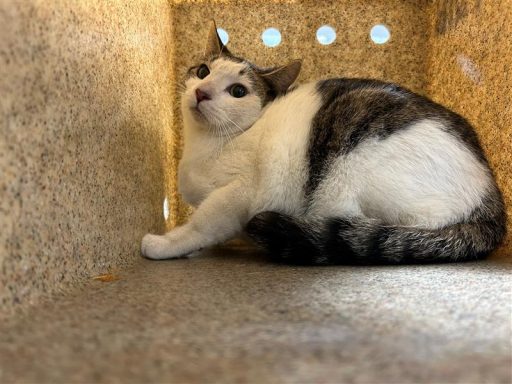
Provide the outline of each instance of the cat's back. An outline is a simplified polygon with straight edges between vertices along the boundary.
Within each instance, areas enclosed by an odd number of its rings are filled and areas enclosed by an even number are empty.
[[[314,189],[317,183],[323,176],[326,167],[332,159],[350,153],[362,143],[369,140],[384,140],[397,133],[401,133],[421,122],[427,122],[426,127],[430,126],[434,135],[439,136],[440,140],[468,149],[479,162],[487,167],[487,163],[475,131],[463,117],[425,97],[396,84],[374,79],[330,78],[296,86],[272,102],[263,114],[257,125],[263,130],[262,138],[263,148],[272,148],[271,158],[297,152],[307,161],[310,175],[309,190]],[[285,152],[275,154],[275,150],[280,148]]]
[[[465,215],[477,206],[487,191],[494,188],[493,180],[475,131],[464,118],[427,98],[397,85],[377,80],[355,79],[331,79],[318,82],[316,86],[322,97],[322,104],[312,121],[307,156],[309,176],[305,186],[305,193],[322,212],[340,211],[343,215],[347,209],[347,201],[353,203],[348,211],[355,212],[360,211],[366,215],[407,225],[430,222],[443,224]]]
[[[308,143],[309,172],[312,176],[308,184],[308,191],[314,190],[326,171],[326,167],[333,158],[349,154],[363,143],[373,140],[383,141],[396,134],[409,135],[411,139],[415,139],[415,134],[410,129],[420,123],[429,134],[435,136],[442,151],[445,142],[445,148],[452,146],[468,149],[477,160],[485,166],[488,166],[475,131],[463,117],[425,97],[396,84],[373,79],[359,79],[337,78],[322,80],[316,83],[316,90],[321,97],[321,105],[311,123],[310,139]]]
[[[463,117],[426,97],[396,84],[375,79],[341,78],[320,80],[316,84],[316,90],[321,97],[321,106],[312,122],[311,143],[311,148],[321,148],[328,142],[330,148],[339,154],[348,153],[364,140],[370,138],[384,139],[396,132],[410,128],[413,124],[421,121],[430,120],[440,123],[444,130],[455,138],[463,145],[468,147],[480,161],[486,163],[478,138],[473,128]]]

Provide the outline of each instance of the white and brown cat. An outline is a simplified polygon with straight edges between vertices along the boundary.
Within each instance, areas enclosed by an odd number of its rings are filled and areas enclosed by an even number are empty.
[[[162,236],[149,234],[142,240],[142,254],[149,259],[176,258],[235,237],[244,231],[279,260],[304,264],[437,262],[470,260],[484,257],[500,243],[505,233],[505,213],[503,200],[473,128],[464,118],[434,102],[397,85],[376,80],[338,78],[318,81],[290,88],[300,72],[299,60],[277,68],[263,69],[229,52],[220,40],[213,25],[210,32],[206,56],[203,61],[189,70],[182,102],[184,125],[184,151],[179,170],[179,187],[184,199],[197,208],[187,223]]]

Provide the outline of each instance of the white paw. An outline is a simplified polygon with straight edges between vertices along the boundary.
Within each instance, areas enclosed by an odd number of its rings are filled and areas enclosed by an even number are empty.
[[[164,259],[173,258],[172,245],[170,240],[164,236],[155,235],[151,234],[146,234],[142,240],[141,251],[143,255],[147,258],[152,259]]]

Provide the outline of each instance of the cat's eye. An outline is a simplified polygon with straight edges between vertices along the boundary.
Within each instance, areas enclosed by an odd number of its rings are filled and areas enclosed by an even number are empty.
[[[245,96],[248,93],[246,87],[240,84],[234,84],[234,85],[230,87],[229,91],[230,95],[236,98],[240,98]]]
[[[199,79],[203,79],[209,75],[210,73],[209,69],[205,64],[201,64],[198,69],[197,72],[197,76]]]

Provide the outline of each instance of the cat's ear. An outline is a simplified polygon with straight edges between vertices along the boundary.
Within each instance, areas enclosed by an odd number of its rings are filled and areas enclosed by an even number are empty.
[[[215,21],[216,20],[212,20],[206,45],[205,52],[205,56],[206,58],[214,56],[218,56],[222,54],[229,55],[231,54],[223,44],[217,32],[217,27]]]
[[[285,93],[286,91],[293,83],[297,78],[300,72],[302,61],[300,60],[294,60],[288,64],[274,69],[269,72],[259,74],[267,83],[269,83],[276,93],[279,94]]]

